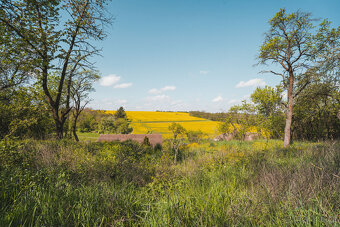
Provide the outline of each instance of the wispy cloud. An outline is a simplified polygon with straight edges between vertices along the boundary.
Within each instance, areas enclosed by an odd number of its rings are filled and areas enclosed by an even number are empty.
[[[121,77],[114,74],[110,74],[110,75],[102,77],[99,81],[99,84],[102,86],[111,86],[115,84],[119,81],[120,81]]]
[[[245,82],[244,81],[240,81],[236,86],[236,88],[248,87],[252,87],[265,86],[266,84],[264,80],[259,78],[255,78],[257,79],[252,79]]]
[[[153,94],[157,94],[161,93],[161,91],[155,88],[151,89],[148,91],[148,93]]]
[[[171,91],[176,90],[176,86],[166,86],[160,89],[162,91]]]
[[[205,70],[201,70],[199,73],[204,75],[209,73],[209,71]]]
[[[223,101],[222,95],[221,97],[220,95],[216,97],[211,101],[214,102],[219,102]]]
[[[121,83],[123,84],[118,84],[113,87],[115,88],[127,88],[132,86],[132,83]]]
[[[172,91],[176,90],[176,86],[166,86],[164,87],[159,89],[153,88],[148,91],[148,93],[153,94],[160,94],[165,91]]]
[[[159,101],[167,99],[169,99],[169,96],[162,94],[164,95],[160,95],[152,96],[147,97],[147,101]]]

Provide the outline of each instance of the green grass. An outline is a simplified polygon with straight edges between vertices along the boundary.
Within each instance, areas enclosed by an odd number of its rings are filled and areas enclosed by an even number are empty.
[[[281,141],[268,141],[262,140],[253,142],[232,141],[228,142],[204,142],[198,145],[181,147],[181,159],[177,165],[172,164],[173,157],[166,140],[163,146],[163,151],[155,150],[131,142],[95,143],[75,143],[71,141],[23,141],[0,144],[0,226],[186,226],[339,226],[340,198],[339,174],[340,170],[340,143],[296,143],[289,149],[282,148]]]
[[[87,133],[83,132],[84,133],[80,132],[77,132],[78,137],[80,141],[87,141],[96,142],[98,140],[99,136],[99,134],[98,133],[90,132],[85,132]]]

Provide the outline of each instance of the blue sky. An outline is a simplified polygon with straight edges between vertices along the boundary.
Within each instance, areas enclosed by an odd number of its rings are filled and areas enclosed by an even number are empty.
[[[316,18],[327,18],[337,27],[340,23],[340,0],[232,0],[113,0],[109,5],[108,11],[115,17],[113,25],[107,29],[108,33],[107,39],[97,44],[103,48],[102,56],[95,59],[99,72],[103,78],[94,85],[96,91],[91,94],[92,101],[89,106],[95,109],[114,110],[123,105],[126,110],[165,110],[178,111],[201,110],[212,112],[228,111],[229,107],[240,102],[248,97],[257,86],[262,86],[266,84],[272,86],[279,84],[280,77],[268,74],[259,74],[262,68],[258,66],[254,67],[257,54],[265,33],[269,29],[268,22],[280,8],[285,8],[290,12],[298,10],[309,12]]]

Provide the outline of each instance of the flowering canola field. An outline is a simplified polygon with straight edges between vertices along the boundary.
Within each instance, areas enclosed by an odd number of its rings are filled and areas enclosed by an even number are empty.
[[[158,133],[163,134],[164,137],[170,137],[171,133],[168,129],[169,125],[175,122],[180,124],[187,130],[197,131],[200,130],[208,135],[213,136],[217,134],[217,130],[219,122],[211,121],[206,119],[190,116],[189,113],[179,112],[164,112],[142,111],[126,111],[127,117],[131,122],[131,126],[133,129],[133,134],[139,134],[154,133],[154,134]],[[110,114],[114,114],[115,111],[105,111],[105,113]]]

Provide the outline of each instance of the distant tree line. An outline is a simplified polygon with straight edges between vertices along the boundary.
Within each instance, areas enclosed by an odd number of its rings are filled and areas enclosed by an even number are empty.
[[[227,112],[223,112],[213,113],[202,111],[190,111],[189,114],[194,117],[203,118],[214,121],[223,121],[228,117],[234,115],[231,113]]]

